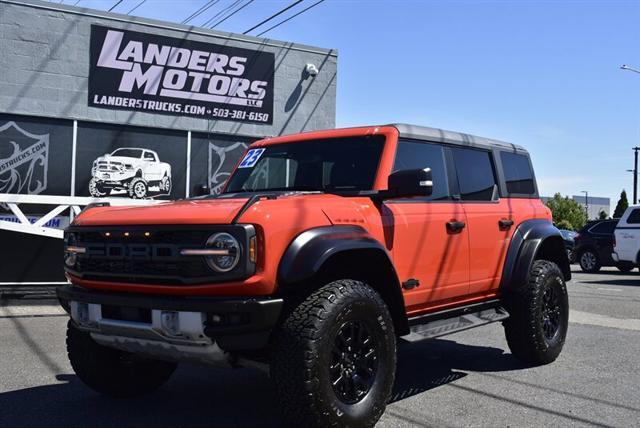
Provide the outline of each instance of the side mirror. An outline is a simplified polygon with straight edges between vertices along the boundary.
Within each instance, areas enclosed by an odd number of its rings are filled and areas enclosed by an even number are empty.
[[[425,197],[431,195],[433,190],[432,173],[430,168],[421,169],[401,170],[392,173],[388,178],[388,188],[392,197],[407,197],[420,196]]]
[[[210,195],[210,189],[208,185],[206,184],[199,184],[194,187],[193,197],[194,196],[205,196]]]

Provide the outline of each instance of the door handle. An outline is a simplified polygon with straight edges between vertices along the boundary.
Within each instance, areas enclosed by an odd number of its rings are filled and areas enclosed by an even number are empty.
[[[461,231],[466,225],[466,223],[461,221],[451,221],[446,223],[446,227],[448,232],[451,233],[457,233]]]
[[[499,227],[501,230],[505,230],[510,228],[514,223],[514,221],[509,219],[502,219],[498,221]]]

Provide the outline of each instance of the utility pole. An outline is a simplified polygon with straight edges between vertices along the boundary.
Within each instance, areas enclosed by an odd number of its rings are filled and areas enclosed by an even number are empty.
[[[587,220],[589,220],[589,206],[588,195],[588,191],[582,191],[580,192],[585,194],[585,205],[587,217]]]
[[[633,198],[633,205],[637,204],[638,178],[638,151],[640,151],[640,147],[635,147],[633,148],[634,152],[634,171],[633,169],[634,177],[634,182],[633,187],[634,185]]]

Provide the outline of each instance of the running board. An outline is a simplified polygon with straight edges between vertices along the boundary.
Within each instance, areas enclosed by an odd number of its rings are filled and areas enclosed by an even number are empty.
[[[499,300],[496,300],[442,311],[417,317],[409,320],[410,326],[410,334],[402,337],[405,341],[413,342],[431,338],[435,338],[506,319],[509,315],[507,311],[502,307]]]

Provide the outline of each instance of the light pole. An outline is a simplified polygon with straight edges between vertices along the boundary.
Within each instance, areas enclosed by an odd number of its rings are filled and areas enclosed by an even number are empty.
[[[640,151],[640,147],[635,147],[631,149],[634,150],[634,171],[633,169],[634,174],[633,195],[633,205],[637,204],[637,197],[638,175],[638,151]],[[623,70],[628,70],[640,74],[640,69],[639,69],[623,64],[620,68]]]
[[[588,196],[588,191],[582,191],[580,192],[585,194],[585,205],[587,217],[587,220],[589,220],[589,211]]]

